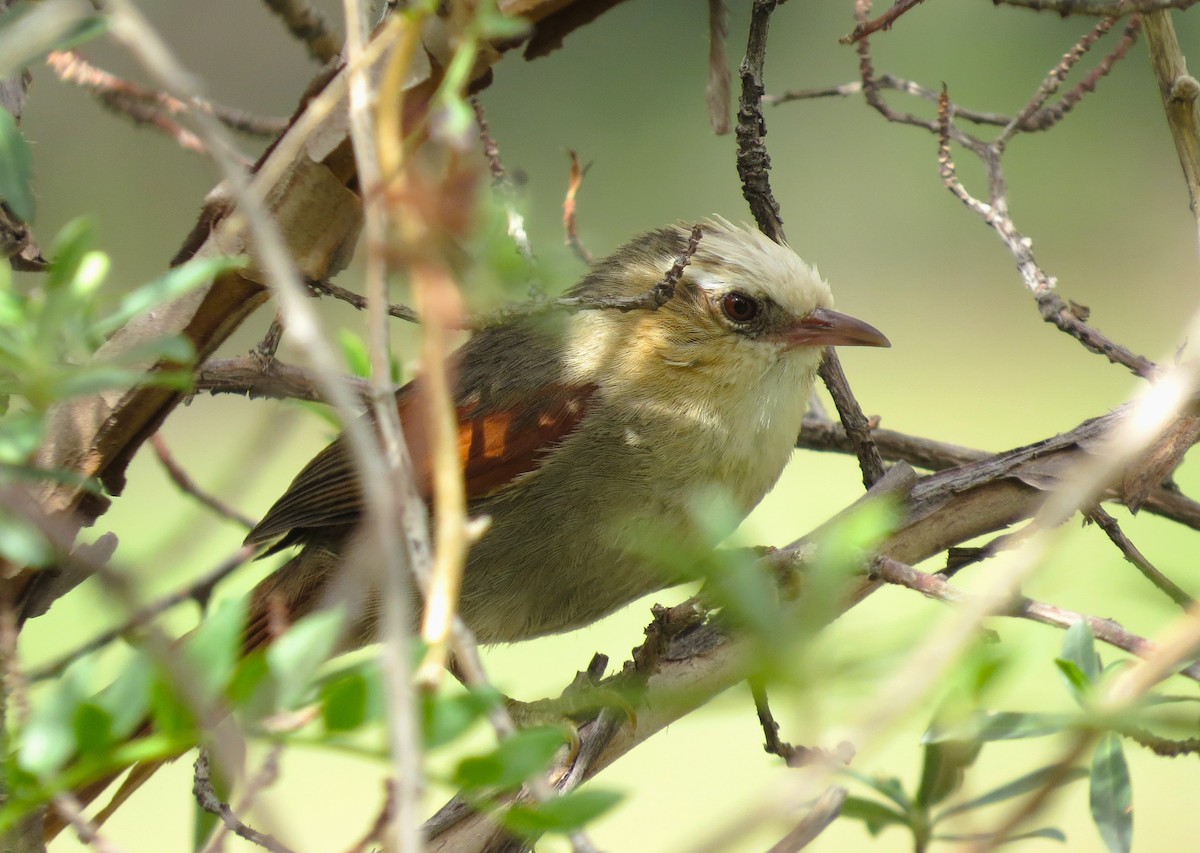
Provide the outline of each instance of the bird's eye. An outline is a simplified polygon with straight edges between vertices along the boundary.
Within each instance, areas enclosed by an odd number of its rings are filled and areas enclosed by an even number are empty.
[[[750,322],[757,316],[760,306],[756,300],[744,294],[737,292],[727,293],[722,299],[721,306],[726,317],[733,322],[741,324]]]

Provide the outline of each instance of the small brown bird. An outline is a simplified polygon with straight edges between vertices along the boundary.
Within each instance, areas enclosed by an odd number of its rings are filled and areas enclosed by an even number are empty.
[[[460,454],[471,516],[488,516],[491,525],[469,552],[458,610],[482,643],[512,642],[580,627],[674,581],[648,553],[647,541],[664,548],[711,541],[716,533],[697,514],[697,503],[715,497],[734,511],[723,516],[736,525],[773,486],[790,457],[825,345],[890,346],[874,327],[833,310],[830,290],[814,269],[758,232],[715,218],[702,224],[702,236],[671,299],[657,309],[548,311],[480,330],[454,355]],[[354,554],[364,505],[347,448],[340,438],[312,459],[245,541],[273,545],[268,553],[298,544],[303,549],[254,590],[245,640],[246,652],[269,642],[279,615],[295,620],[344,594],[345,563]],[[642,295],[662,280],[688,246],[690,229],[675,225],[638,237],[598,264],[568,295],[589,301]],[[423,497],[431,497],[431,475],[418,380],[397,391],[397,404]],[[356,590],[365,606],[343,649],[371,642],[375,633],[380,591]],[[163,762],[158,760],[137,765],[97,821],[102,821]],[[111,775],[74,792],[86,804],[110,784]],[[49,839],[63,827],[53,811],[44,824]]]
[[[813,268],[757,231],[716,219],[703,222],[701,238],[671,299],[656,310],[549,312],[480,330],[455,354],[459,447],[471,516],[488,516],[491,525],[469,552],[458,609],[482,643],[510,642],[578,628],[674,581],[647,554],[647,540],[664,546],[711,540],[714,530],[700,528],[696,501],[714,496],[733,510],[730,521],[740,522],[774,485],[791,454],[825,345],[890,346],[874,327],[833,310],[830,289]],[[257,587],[246,640],[249,649],[270,639],[269,612],[297,619],[332,597],[340,566],[354,542],[363,506],[347,448],[340,438],[311,460],[245,541],[252,544],[303,545],[303,550]],[[690,229],[676,225],[638,237],[601,262],[568,294],[586,301],[644,294],[662,279],[688,245]],[[417,380],[398,391],[397,402],[423,497],[430,498],[430,471]],[[370,592],[348,647],[369,642],[374,636],[379,592]]]

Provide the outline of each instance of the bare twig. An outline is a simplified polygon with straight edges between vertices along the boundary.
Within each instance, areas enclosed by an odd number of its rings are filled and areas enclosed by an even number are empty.
[[[1195,4],[1198,0],[993,0],[998,4],[1024,8],[1036,11],[1050,11],[1062,16],[1083,15],[1105,17],[1118,17],[1135,13],[1147,13],[1171,9],[1185,9]]]
[[[101,633],[86,643],[52,662],[30,671],[28,675],[30,681],[37,682],[59,676],[75,661],[108,645],[116,640],[140,629],[149,624],[156,616],[177,605],[187,601],[194,601],[204,610],[213,590],[218,583],[253,557],[258,549],[243,546],[229,558],[195,581],[180,589],[166,595],[145,607],[137,608],[125,622],[117,627]]]
[[[847,789],[839,786],[830,786],[815,802],[798,824],[784,838],[768,849],[767,853],[792,853],[805,847],[818,837],[839,815],[843,804],[848,794]]]
[[[161,434],[156,434],[150,438],[155,453],[171,481],[182,491],[196,500],[220,517],[233,521],[249,530],[255,526],[255,520],[224,503],[219,499],[203,490],[173,457]]]
[[[376,817],[371,826],[358,842],[353,845],[348,849],[347,853],[365,853],[382,838],[384,830],[391,818],[391,814],[394,807],[394,783],[389,779],[384,782],[384,798]]]
[[[341,46],[337,39],[329,30],[328,25],[320,14],[303,0],[263,0],[269,9],[281,18],[293,36],[304,42],[311,57],[319,62],[325,63],[336,57],[341,50]]]
[[[1192,597],[1167,577],[1148,560],[1125,534],[1114,517],[1099,507],[1087,512],[1086,517],[1102,529],[1130,563],[1134,565],[1148,580],[1185,610],[1195,603]]]
[[[343,288],[328,281],[306,280],[305,285],[315,294],[327,295],[347,303],[359,310],[366,310],[370,306],[367,298],[350,290]],[[420,318],[417,312],[408,306],[401,304],[387,304],[386,315],[414,323],[420,323]]]
[[[478,96],[471,96],[470,102],[474,111],[484,154],[489,166],[493,189],[501,194],[506,216],[508,233],[528,266],[532,269],[537,263],[525,226],[524,218],[517,208],[513,198],[514,185],[503,164],[497,143],[491,135],[482,102]],[[535,283],[531,278],[530,287],[530,297],[542,296]]]
[[[225,828],[253,844],[274,853],[292,853],[289,849],[271,836],[256,830],[243,823],[234,813],[228,803],[222,801],[213,788],[207,749],[201,749],[194,765],[193,795],[198,805],[207,812],[218,817]]]
[[[199,138],[166,117],[185,114],[193,108],[181,100],[161,91],[153,90],[116,76],[91,64],[74,50],[50,52],[45,61],[62,81],[77,85],[89,92],[103,104],[116,112],[125,114],[137,122],[153,124],[176,138],[183,146],[202,153],[208,150]],[[286,119],[264,118],[202,99],[192,101],[194,108],[206,112],[231,129],[253,136],[275,137],[287,127]]]
[[[257,772],[247,783],[239,805],[239,812],[244,813],[249,810],[258,794],[275,783],[279,776],[279,762],[285,744],[277,743],[272,745]],[[222,824],[213,835],[212,839],[202,853],[221,853],[225,834],[233,829],[222,815]],[[206,756],[202,749],[196,763]],[[196,773],[198,783],[199,768]],[[230,815],[234,814],[230,808]]]
[[[696,225],[691,228],[688,242],[684,250],[676,259],[672,266],[657,283],[644,293],[629,297],[599,297],[587,299],[580,297],[564,297],[553,301],[553,305],[573,310],[610,309],[625,312],[644,309],[655,310],[661,307],[673,298],[676,286],[695,253],[702,238],[702,229],[700,225]]]
[[[1054,627],[1066,629],[1080,622],[1086,622],[1096,639],[1139,657],[1148,658],[1157,651],[1157,646],[1144,638],[1130,632],[1113,620],[1095,617],[1025,598],[1017,601],[1007,609],[1000,611],[1000,615],[1025,619]],[[972,594],[963,592],[936,575],[922,572],[905,563],[883,556],[872,566],[871,576],[891,584],[904,586],[930,598],[960,605],[974,599]],[[1178,674],[1200,682],[1200,664],[1193,664],[1179,670]]]
[[[892,7],[875,19],[858,23],[850,34],[839,39],[839,43],[846,45],[856,42],[876,32],[889,30],[897,19],[924,1],[922,0],[896,0]]]
[[[1197,109],[1197,99],[1200,95],[1200,83],[1188,72],[1185,58],[1182,53],[1170,14],[1164,11],[1148,14],[1145,18],[1145,35],[1151,61],[1166,114],[1167,120],[1185,178],[1191,209],[1200,225],[1200,114]]]
[[[761,231],[777,243],[786,243],[779,206],[770,187],[769,176],[771,164],[763,139],[766,134],[766,124],[762,111],[762,99],[765,92],[763,79],[770,17],[780,2],[776,0],[754,0],[749,31],[747,51],[739,70],[742,85],[737,118],[737,169],[742,184],[743,194]]]
[[[563,200],[563,225],[566,243],[586,265],[591,266],[594,262],[594,257],[579,238],[577,227],[577,195],[588,167],[582,165],[575,149],[569,149],[568,154],[571,162],[569,174],[568,187]]]
[[[797,748],[791,744],[784,741],[779,737],[779,724],[774,718],[769,706],[769,701],[765,685],[757,679],[751,679],[749,683],[758,719],[764,734],[764,748],[766,752],[783,758],[785,763],[790,765],[797,752]]]
[[[74,829],[80,841],[102,853],[120,853],[121,849],[101,834],[97,826],[83,814],[83,805],[69,793],[63,792],[56,795],[52,801],[53,808],[59,817]]]
[[[853,394],[834,348],[830,347],[826,351],[818,372],[831,395],[846,433],[852,443],[859,462],[864,487],[869,488],[882,478],[884,470],[882,459],[871,435],[870,424]]]

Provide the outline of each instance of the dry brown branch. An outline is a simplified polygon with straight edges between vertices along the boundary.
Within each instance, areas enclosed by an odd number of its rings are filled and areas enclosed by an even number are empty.
[[[279,777],[279,763],[284,747],[281,742],[272,745],[254,776],[247,782],[239,804],[238,812],[244,813],[250,809],[254,801],[261,792],[275,783]],[[209,844],[203,849],[202,853],[223,853],[225,835],[233,828],[222,818],[222,823],[216,830]],[[197,769],[194,784],[199,781],[199,769]],[[214,798],[216,797],[210,786],[206,796],[211,792]],[[197,762],[206,755],[202,750]]]
[[[924,1],[922,0],[897,0],[886,12],[872,20],[858,23],[850,34],[839,39],[839,43],[845,45],[853,43],[877,32],[890,30],[897,19]]]
[[[167,117],[186,114],[192,107],[177,98],[118,77],[91,64],[75,51],[52,51],[45,61],[61,80],[81,87],[114,112],[124,114],[139,123],[149,123],[173,136],[184,147],[204,154],[208,148],[195,135]],[[194,108],[207,112],[230,129],[254,136],[275,137],[287,128],[287,120],[259,117],[243,111],[198,99],[193,102]]]
[[[318,62],[326,63],[335,58],[342,49],[336,37],[330,31],[328,25],[320,14],[303,0],[263,0],[269,9],[282,19],[290,33],[305,44],[310,56]]]
[[[273,853],[291,853],[290,849],[283,845],[271,836],[249,827],[236,816],[229,804],[220,799],[213,787],[207,750],[201,749],[194,765],[193,795],[197,804],[207,812],[216,816],[220,819],[224,828],[255,845]]]
[[[132,616],[119,626],[99,634],[86,643],[51,662],[30,671],[27,676],[32,683],[58,677],[75,661],[141,629],[163,612],[187,601],[195,601],[203,613],[206,609],[212,593],[218,583],[253,558],[256,553],[256,548],[243,546],[230,557],[205,574],[180,589],[166,595],[134,612]]]
[[[381,838],[385,827],[391,819],[391,815],[394,805],[394,785],[391,780],[385,780],[383,801],[374,821],[358,842],[348,848],[347,853],[367,853]]]
[[[842,806],[848,794],[847,789],[837,786],[829,787],[813,804],[806,814],[788,834],[773,846],[767,849],[767,853],[792,853],[805,847],[818,837],[840,814]]]
[[[1146,15],[1144,25],[1147,45],[1171,133],[1184,174],[1193,214],[1200,223],[1200,114],[1197,109],[1197,99],[1200,95],[1200,84],[1188,71],[1169,12],[1159,11]]]
[[[487,161],[492,179],[493,190],[499,194],[502,200],[506,216],[508,233],[528,266],[532,269],[537,263],[525,226],[524,218],[517,208],[514,197],[515,187],[503,164],[497,144],[491,134],[481,99],[477,96],[472,96],[470,102],[474,111],[484,155]],[[542,296],[535,282],[530,280],[530,297]]]
[[[553,306],[574,310],[592,310],[601,309],[625,312],[635,310],[657,310],[673,298],[676,286],[695,253],[702,238],[702,229],[700,225],[696,225],[691,228],[688,242],[684,250],[677,258],[671,267],[657,283],[644,293],[629,297],[598,297],[590,299],[579,297],[564,297],[553,301]]]
[[[994,0],[995,3],[1038,11],[1050,11],[1065,17],[1073,15],[1083,15],[1105,17],[1119,17],[1135,13],[1150,13],[1172,9],[1185,9],[1195,4],[1198,0]]]
[[[762,101],[765,91],[763,79],[770,17],[780,3],[776,0],[755,0],[752,8],[747,50],[739,71],[742,86],[737,117],[737,168],[744,196],[760,230],[777,243],[786,243],[779,206],[771,190],[769,179],[771,164],[763,139],[766,134],[766,124],[762,112]]]
[[[1146,639],[1128,631],[1114,620],[1087,615],[1029,599],[1021,599],[1001,615],[1025,619],[1054,627],[1065,629],[1080,622],[1086,622],[1096,639],[1139,657],[1148,657],[1156,651],[1156,646]],[[904,563],[884,556],[872,566],[871,576],[892,584],[906,587],[930,598],[952,604],[961,604],[972,596],[955,588],[937,575],[921,572]],[[1179,671],[1181,676],[1200,682],[1200,665],[1194,664]]]
[[[1136,567],[1152,584],[1163,592],[1185,610],[1194,603],[1194,599],[1153,565],[1140,551],[1121,529],[1116,519],[1104,510],[1097,507],[1087,513],[1086,518],[1094,523],[1104,531],[1110,540],[1121,552],[1127,561]]]
[[[324,280],[308,280],[304,283],[314,294],[327,295],[344,302],[359,310],[366,310],[369,304],[367,298],[352,291]],[[388,316],[414,323],[421,322],[418,313],[408,306],[401,304],[388,304],[386,310]]]
[[[579,238],[577,227],[577,196],[589,167],[582,165],[575,149],[568,149],[568,154],[571,162],[568,179],[568,187],[563,200],[563,225],[566,243],[583,263],[590,267],[594,262],[594,257]]]
[[[232,521],[244,527],[248,530],[253,528],[256,522],[250,517],[227,505],[219,499],[200,488],[183,467],[175,460],[161,435],[156,433],[151,439],[152,446],[159,461],[170,479],[180,490],[211,510],[218,516]]]

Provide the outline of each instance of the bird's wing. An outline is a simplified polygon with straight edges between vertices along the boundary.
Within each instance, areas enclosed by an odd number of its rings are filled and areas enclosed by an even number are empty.
[[[463,469],[468,501],[494,494],[520,476],[535,470],[549,451],[574,430],[583,417],[596,386],[549,385],[499,405],[487,405],[474,399],[456,407],[459,459]],[[339,438],[314,457],[246,538],[246,544],[264,544],[278,539],[271,552],[306,541],[322,531],[333,535],[356,524],[365,507],[345,438]],[[427,503],[432,493],[432,469],[425,398],[415,381],[397,392],[397,407],[413,462],[417,491]]]

